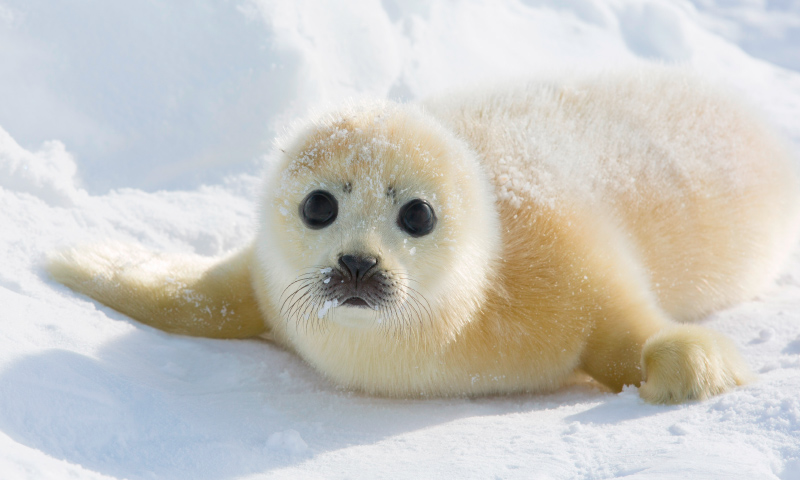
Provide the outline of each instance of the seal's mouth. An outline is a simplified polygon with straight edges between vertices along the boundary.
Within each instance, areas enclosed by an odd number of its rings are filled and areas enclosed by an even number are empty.
[[[363,299],[359,297],[351,297],[340,304],[345,305],[357,307],[367,308],[371,308],[369,304]]]

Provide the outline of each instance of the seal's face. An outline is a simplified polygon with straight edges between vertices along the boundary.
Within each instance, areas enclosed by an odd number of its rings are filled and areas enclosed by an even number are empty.
[[[493,203],[476,161],[457,141],[419,113],[384,103],[326,118],[306,130],[284,149],[284,158],[267,191],[263,215],[265,219],[259,239],[259,254],[278,298],[281,316],[292,325],[309,328],[334,323],[346,328],[381,329],[392,331],[416,330],[439,321],[441,310],[463,297],[480,297],[483,287],[474,281],[475,273],[482,279],[492,259],[496,228],[484,228],[494,220]],[[463,298],[468,304],[478,299]]]

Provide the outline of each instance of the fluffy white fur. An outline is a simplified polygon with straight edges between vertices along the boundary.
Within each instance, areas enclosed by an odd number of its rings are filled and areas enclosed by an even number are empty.
[[[680,71],[659,68],[606,76],[533,83],[507,89],[432,100],[422,105],[400,105],[388,102],[360,103],[305,123],[280,142],[264,188],[259,231],[252,245],[227,258],[165,257],[122,246],[93,246],[53,253],[48,264],[54,278],[148,324],[177,333],[227,338],[261,334],[291,349],[336,383],[376,394],[405,396],[552,390],[580,369],[612,389],[641,384],[640,395],[650,403],[672,403],[709,397],[746,381],[751,375],[734,347],[722,336],[697,325],[678,325],[752,296],[770,280],[797,237],[800,197],[796,173],[782,144],[743,106]],[[384,302],[372,309],[340,304],[325,292],[342,254],[374,255],[386,284]],[[312,190],[326,190],[336,197],[340,210],[334,223],[320,230],[308,229],[300,219],[300,202]],[[439,222],[430,234],[413,238],[397,226],[398,209],[411,199],[424,199],[434,207]]]

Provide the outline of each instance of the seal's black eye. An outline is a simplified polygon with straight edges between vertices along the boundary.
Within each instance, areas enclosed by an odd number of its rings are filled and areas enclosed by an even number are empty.
[[[327,191],[317,190],[307,195],[300,205],[300,214],[304,223],[308,228],[315,229],[321,229],[326,227],[332,223],[336,219],[338,212],[338,205],[334,196]]]
[[[434,229],[437,219],[431,205],[426,201],[419,199],[414,199],[404,205],[400,210],[398,221],[398,226],[409,234],[414,237],[420,237],[428,234]]]

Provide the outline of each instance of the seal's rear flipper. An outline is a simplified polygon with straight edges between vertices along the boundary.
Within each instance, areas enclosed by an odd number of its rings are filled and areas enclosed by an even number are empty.
[[[87,295],[139,321],[165,331],[186,335],[216,338],[247,338],[267,332],[251,287],[250,266],[253,248],[249,247],[222,258],[210,258],[193,255],[163,254],[151,252],[136,246],[121,244],[104,244],[62,250],[48,254],[46,267],[52,277],[76,291]]]

